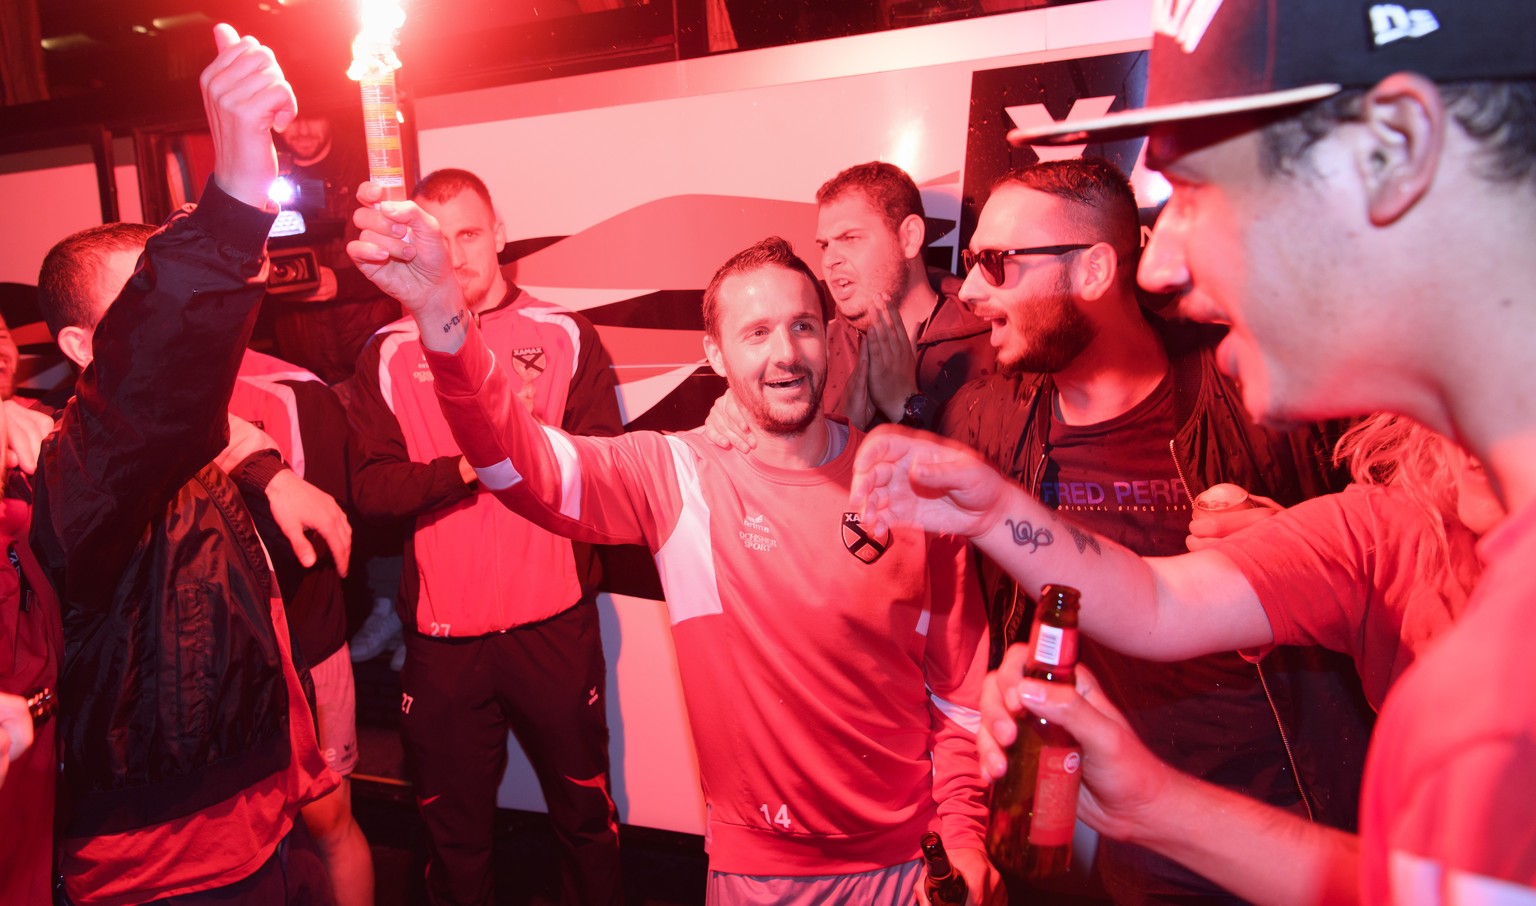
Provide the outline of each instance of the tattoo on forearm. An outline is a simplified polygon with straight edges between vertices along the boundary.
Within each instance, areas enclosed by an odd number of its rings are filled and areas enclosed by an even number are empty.
[[[1084,552],[1086,548],[1091,547],[1096,554],[1103,554],[1100,545],[1096,537],[1091,534],[1080,530],[1072,526],[1067,526],[1068,531],[1072,536],[1075,543],[1080,554]]]
[[[447,333],[454,327],[467,321],[470,316],[469,310],[465,309],[455,314],[453,318],[443,325],[442,332]]]
[[[1030,548],[1029,553],[1035,553],[1039,547],[1053,544],[1054,537],[1050,530],[1044,527],[1036,529],[1028,522],[1020,522],[1016,523],[1010,518],[1006,522],[1012,533],[1014,543],[1021,546],[1028,545]]]

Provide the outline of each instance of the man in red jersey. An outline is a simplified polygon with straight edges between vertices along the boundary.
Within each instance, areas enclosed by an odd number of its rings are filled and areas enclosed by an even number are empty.
[[[435,221],[411,204],[358,211],[363,237],[350,248],[361,269],[406,306],[418,324],[443,413],[482,484],[504,503],[550,529],[589,541],[643,543],[653,551],[667,598],[707,805],[711,903],[907,902],[922,876],[919,836],[938,829],[971,887],[971,903],[989,902],[997,879],[981,848],[985,811],[975,759],[972,709],[985,663],[985,620],[960,542],[915,531],[873,535],[845,507],[852,464],[861,433],[820,413],[827,360],[824,321],[815,277],[781,238],[766,239],[729,260],[704,293],[705,353],[712,367],[727,379],[760,439],[751,453],[721,449],[699,434],[630,433],[614,439],[573,437],[539,425],[516,401],[516,378],[491,356],[448,268]],[[373,201],[378,191],[369,185],[358,196]]]

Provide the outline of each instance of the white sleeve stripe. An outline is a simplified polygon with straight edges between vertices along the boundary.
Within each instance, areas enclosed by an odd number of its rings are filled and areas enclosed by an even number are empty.
[[[399,417],[394,396],[393,377],[390,371],[391,365],[402,344],[409,341],[418,339],[419,335],[413,331],[391,332],[380,340],[380,354],[378,368],[378,381],[381,395],[391,413]]]
[[[580,361],[582,352],[579,328],[569,310],[543,300],[534,300],[534,303],[520,310],[522,314],[530,319],[550,325],[562,330],[568,335],[572,347],[571,374],[564,377],[567,383],[575,379],[577,365]]]
[[[487,490],[496,491],[508,488],[521,481],[522,477],[513,466],[510,459],[505,459],[500,462],[484,468],[475,468],[474,471],[482,486]]]
[[[1536,906],[1536,889],[1514,882],[1455,869],[1448,869],[1433,859],[1394,849],[1390,856],[1390,870],[1392,902],[1406,906],[1430,905],[1441,906]]]
[[[581,517],[581,488],[582,472],[580,460],[574,445],[566,435],[557,429],[544,426],[543,431],[549,440],[559,467],[561,479],[561,499],[559,511],[562,516],[575,520]]]
[[[915,628],[916,633],[921,636],[926,637],[929,631],[932,616],[929,608],[925,607],[921,612],[918,622]]]
[[[674,627],[688,619],[724,613],[715,565],[708,503],[704,498],[694,453],[681,439],[669,434],[666,438],[682,500],[677,522],[670,535],[654,555],[662,585],[671,623]]]
[[[978,710],[953,703],[928,690],[930,699],[941,713],[962,728],[974,735],[980,730],[981,718]]]
[[[485,374],[482,378],[481,383],[482,388],[489,379],[491,374],[495,368],[497,360],[495,351],[487,347],[489,363]]]
[[[1448,874],[1447,881],[1448,895],[1445,902],[1454,906],[1531,906],[1536,903],[1536,889],[1513,882],[1468,872],[1451,870]]]

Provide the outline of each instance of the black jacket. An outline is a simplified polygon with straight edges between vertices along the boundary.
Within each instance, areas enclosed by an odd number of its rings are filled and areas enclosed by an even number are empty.
[[[1168,450],[1191,496],[1221,481],[1234,483],[1288,506],[1308,498],[1341,489],[1348,476],[1327,466],[1333,436],[1318,426],[1280,434],[1255,426],[1244,408],[1239,388],[1217,369],[1213,350],[1224,328],[1148,318],[1163,338],[1173,374],[1176,433],[1169,441]],[[1280,647],[1263,660],[1257,680],[1265,687],[1287,753],[1294,762],[1298,789],[1305,791],[1305,806],[1292,806],[1331,826],[1353,828],[1357,817],[1359,784],[1373,718],[1349,659],[1323,649]],[[1046,457],[1045,446],[1055,388],[1050,375],[999,373],[961,388],[944,413],[942,433],[977,449],[984,457],[1039,498]],[[1004,649],[1029,623],[1028,596],[1015,595],[1015,582],[991,561],[977,555],[994,635],[994,665]]]
[[[64,612],[65,650],[60,687],[65,836],[92,836],[150,826],[195,813],[285,768],[289,760],[288,701],[271,613],[271,574],[252,522],[232,481],[211,463],[227,442],[226,412],[240,357],[263,292],[264,242],[273,217],[225,196],[211,180],[195,213],[176,215],[148,244],[139,269],[102,319],[95,333],[95,356],[41,454],[33,538],[59,593]]]

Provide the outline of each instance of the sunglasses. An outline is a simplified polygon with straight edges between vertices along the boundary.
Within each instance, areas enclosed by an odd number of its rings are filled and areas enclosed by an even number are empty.
[[[1093,244],[1066,244],[1059,245],[1002,250],[996,249],[987,249],[976,252],[965,249],[961,250],[961,261],[964,269],[963,273],[968,273],[979,264],[984,278],[993,287],[1002,287],[1004,280],[1004,259],[1011,256],[1022,255],[1035,255],[1058,256],[1074,251],[1091,248]]]

